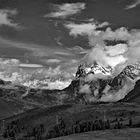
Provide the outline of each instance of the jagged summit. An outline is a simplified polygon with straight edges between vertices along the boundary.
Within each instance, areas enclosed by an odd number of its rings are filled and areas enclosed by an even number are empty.
[[[112,71],[112,68],[110,67],[104,67],[100,65],[95,62],[94,64],[93,64],[89,67],[85,67],[85,65],[84,64],[80,64],[76,73],[76,78],[81,77],[82,77],[91,73],[94,74],[100,74],[98,73],[105,75],[111,75]]]
[[[85,65],[84,64],[80,64],[78,67],[75,78],[85,77],[86,76],[90,74],[91,74],[95,75],[101,73],[99,74],[107,75],[111,75],[113,70],[112,69],[111,67],[104,67],[96,63],[93,64],[89,67],[85,67]],[[127,66],[122,70],[120,74],[117,75],[124,75],[122,74],[126,75],[133,80],[139,76],[140,72],[140,63],[135,63],[137,64],[132,64]]]

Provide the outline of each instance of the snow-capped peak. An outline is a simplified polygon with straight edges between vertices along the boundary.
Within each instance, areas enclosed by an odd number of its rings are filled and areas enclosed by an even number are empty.
[[[100,74],[107,75],[111,75],[112,69],[109,67],[104,67],[96,63],[94,64],[92,64],[91,67],[89,67],[85,68],[85,70],[86,74],[90,73],[97,74],[102,73]]]

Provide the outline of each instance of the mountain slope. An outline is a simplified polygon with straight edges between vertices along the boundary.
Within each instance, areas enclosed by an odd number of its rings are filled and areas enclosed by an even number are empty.
[[[10,116],[12,116],[16,114],[21,112],[23,108],[23,105],[18,102],[14,102],[5,100],[1,98],[0,99],[0,119],[6,118]]]
[[[134,89],[129,92],[125,97],[125,98],[119,101],[123,102],[131,102],[140,103],[140,80],[138,80],[135,85]]]

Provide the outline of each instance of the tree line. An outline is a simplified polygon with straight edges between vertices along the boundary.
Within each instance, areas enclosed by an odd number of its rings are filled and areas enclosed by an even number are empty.
[[[73,134],[86,132],[93,131],[111,129],[121,129],[127,127],[140,127],[140,122],[137,124],[135,124],[134,125],[132,116],[129,117],[127,121],[127,124],[123,119],[123,118],[116,117],[114,120],[106,119],[101,119],[97,117],[93,120],[84,121],[80,120],[78,120],[69,125],[67,125],[66,121],[62,118],[64,117],[59,116],[58,118],[57,116],[56,122],[54,126],[48,129],[46,128],[44,124],[41,124],[37,126],[32,128],[28,128],[23,125],[20,121],[20,120],[13,121],[5,126],[5,128],[3,128],[2,136],[5,138],[12,140],[41,140],[54,138],[62,136],[65,136]],[[23,136],[19,138],[19,134],[23,134]]]

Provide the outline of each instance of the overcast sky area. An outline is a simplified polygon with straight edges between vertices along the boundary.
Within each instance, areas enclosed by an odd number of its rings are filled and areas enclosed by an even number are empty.
[[[79,64],[85,59],[92,62],[98,58],[93,54],[102,55],[104,60],[106,60],[105,64],[114,67],[120,63],[130,63],[140,59],[138,52],[140,44],[140,0],[0,0],[0,78],[7,80],[22,81],[22,80],[26,81],[31,75],[37,78],[49,77],[54,82],[63,81],[64,83],[59,83],[61,87],[66,86],[73,77]],[[105,47],[105,40],[120,40],[126,43],[121,43],[117,46],[113,47],[108,47],[106,53],[101,47]],[[108,54],[117,57],[107,57]],[[121,53],[126,53],[122,57]],[[101,64],[103,60],[99,60]],[[135,53],[137,56],[133,57]]]

